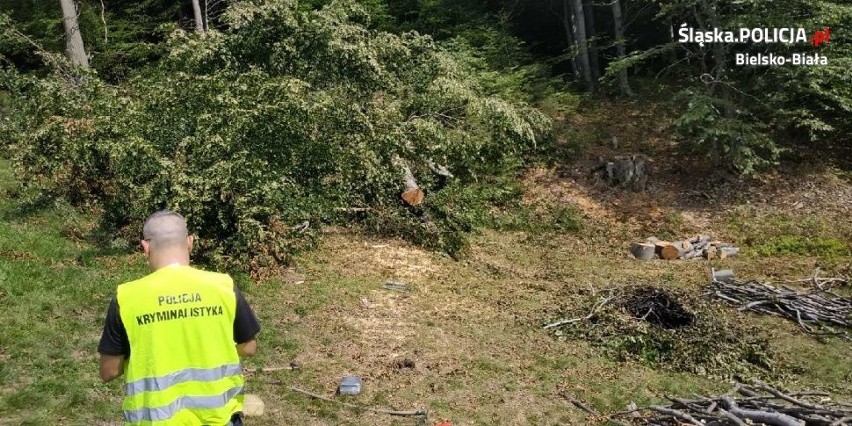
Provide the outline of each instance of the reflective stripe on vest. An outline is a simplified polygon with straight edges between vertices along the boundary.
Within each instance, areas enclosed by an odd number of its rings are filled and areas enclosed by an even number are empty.
[[[177,412],[183,409],[213,409],[223,407],[233,398],[242,392],[243,387],[239,386],[231,389],[220,395],[210,396],[186,396],[180,397],[168,405],[159,407],[146,407],[131,411],[124,411],[125,419],[129,422],[134,423],[158,421],[166,420],[174,417]]]
[[[223,366],[206,369],[192,368],[177,371],[164,376],[139,379],[135,381],[125,384],[125,394],[129,397],[141,392],[150,391],[161,391],[171,386],[188,381],[211,382],[232,376],[236,376],[241,374],[241,368],[240,364],[229,364]]]
[[[119,313],[126,329],[131,351],[124,368],[125,392],[123,407],[126,425],[163,426],[226,425],[233,414],[242,410],[244,381],[233,335],[233,326],[236,313],[236,297],[232,280],[228,275],[203,271],[187,266],[175,266],[160,269],[138,280],[120,285],[117,290]]]

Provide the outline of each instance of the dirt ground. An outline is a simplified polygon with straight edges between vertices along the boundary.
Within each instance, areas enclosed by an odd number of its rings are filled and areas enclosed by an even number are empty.
[[[575,309],[578,296],[607,287],[640,284],[677,288],[697,295],[707,282],[710,267],[735,269],[738,276],[761,279],[806,277],[819,267],[823,275],[849,274],[852,196],[849,174],[827,167],[800,166],[742,182],[708,175],[697,165],[677,165],[673,142],[664,138],[664,126],[651,124],[639,129],[618,125],[591,137],[569,164],[543,164],[524,174],[524,202],[532,206],[555,205],[574,207],[583,219],[582,231],[541,235],[486,231],[475,237],[469,253],[459,261],[397,241],[377,238],[342,229],[328,229],[320,250],[300,256],[297,267],[307,280],[297,285],[270,282],[246,285],[266,327],[261,337],[262,356],[253,365],[301,364],[300,371],[254,374],[249,387],[267,402],[267,414],[252,424],[415,424],[414,420],[389,417],[312,400],[287,389],[292,384],[332,397],[341,376],[354,373],[364,379],[363,394],[343,400],[370,406],[428,410],[430,424],[443,419],[455,424],[587,424],[600,422],[568,404],[559,394],[565,391],[605,413],[623,410],[628,403],[660,402],[663,396],[727,390],[732,382],[611,359],[582,340],[557,341],[540,326],[559,312]],[[847,399],[852,396],[851,343],[837,340],[822,342],[803,334],[797,326],[779,319],[732,313],[731,320],[757,326],[769,341],[780,367],[791,371],[779,386],[825,390]],[[653,235],[663,238],[683,237],[703,233],[742,247],[742,256],[722,261],[635,261],[626,254],[630,243]],[[655,161],[649,192],[636,193],[608,187],[587,173],[598,157],[628,152],[646,153]],[[652,123],[655,111],[637,111],[630,121]],[[409,285],[407,292],[384,289],[385,280],[401,281]],[[600,122],[571,125],[599,130]],[[611,146],[612,135],[624,141],[617,150]],[[814,246],[826,251],[809,253]]]

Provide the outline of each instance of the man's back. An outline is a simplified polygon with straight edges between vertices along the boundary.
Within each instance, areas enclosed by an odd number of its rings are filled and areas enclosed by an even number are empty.
[[[119,286],[115,302],[118,316],[126,332],[125,397],[123,408],[127,423],[183,425],[226,425],[242,408],[242,391],[243,381],[236,345],[247,338],[246,327],[239,327],[238,311],[249,309],[228,275],[202,271],[188,266],[172,265],[161,268],[145,277]],[[259,328],[251,315],[255,327],[248,327],[252,339]]]
[[[109,306],[99,347],[101,379],[107,382],[125,374],[125,396],[123,407],[126,424],[151,425],[206,425],[217,426],[241,424],[243,379],[240,366],[240,356],[253,356],[256,349],[255,337],[260,327],[251,309],[228,275],[202,271],[189,266],[194,239],[188,232],[185,218],[176,212],[163,210],[151,214],[143,224],[140,244],[148,262],[155,271],[144,278],[120,285]]]

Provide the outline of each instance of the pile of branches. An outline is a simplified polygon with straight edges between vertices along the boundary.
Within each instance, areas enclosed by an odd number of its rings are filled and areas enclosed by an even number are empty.
[[[654,367],[723,379],[738,377],[766,377],[774,374],[776,364],[767,340],[752,326],[731,321],[719,311],[724,309],[706,299],[675,290],[644,285],[629,285],[593,291],[571,303],[570,310],[560,311],[560,315],[542,323],[543,330],[549,330],[557,341],[581,339],[601,349],[615,361],[638,361]]]
[[[848,332],[836,330],[832,327],[852,328],[852,298],[841,296],[832,290],[833,286],[848,284],[847,279],[835,278],[819,278],[815,277],[797,282],[806,281],[812,283],[812,288],[805,291],[799,291],[783,283],[779,287],[753,280],[744,282],[731,279],[722,281],[714,280],[708,288],[709,294],[738,307],[739,311],[750,311],[782,317],[795,322],[808,333],[822,335],[841,335],[849,338]]]
[[[667,406],[654,405],[639,409],[615,414],[614,416],[628,415],[637,420],[641,419],[644,424],[665,426],[686,424],[695,425],[742,426],[746,425],[809,426],[838,426],[852,424],[852,404],[836,402],[830,402],[829,394],[820,392],[800,392],[787,394],[758,381],[755,385],[738,384],[726,394],[718,396],[696,396],[690,399],[666,397],[673,403]],[[641,415],[643,411],[649,412],[646,417]]]

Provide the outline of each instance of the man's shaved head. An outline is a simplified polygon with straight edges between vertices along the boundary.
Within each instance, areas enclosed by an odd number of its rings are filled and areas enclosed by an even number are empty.
[[[187,239],[188,233],[185,218],[178,213],[168,210],[162,210],[154,213],[147,218],[143,226],[143,239],[149,243],[152,249],[159,249],[173,247],[183,247],[187,246]]]

